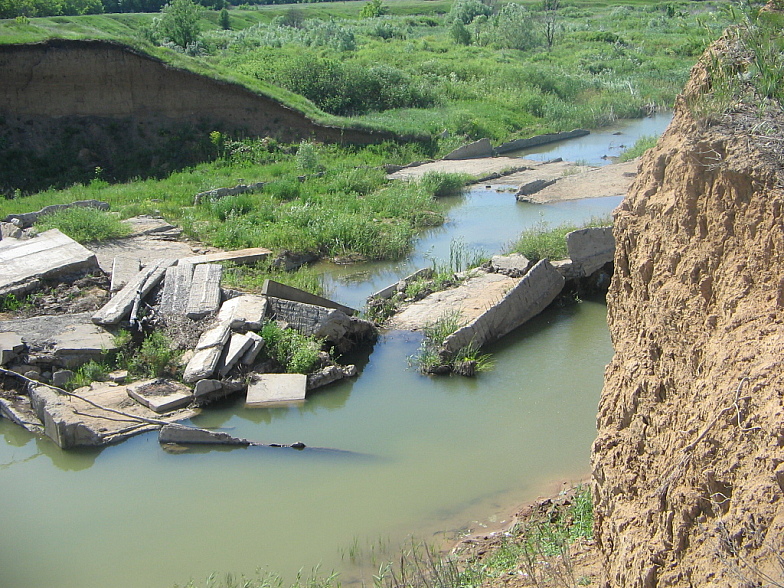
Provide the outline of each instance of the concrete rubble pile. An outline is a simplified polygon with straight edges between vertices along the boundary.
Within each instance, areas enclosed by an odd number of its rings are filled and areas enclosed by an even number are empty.
[[[193,416],[203,406],[234,393],[247,391],[247,406],[262,407],[304,401],[308,391],[357,374],[356,367],[336,364],[327,352],[320,353],[321,366],[310,375],[273,373],[281,368],[261,353],[266,342],[258,332],[268,320],[318,338],[341,352],[375,339],[377,332],[373,323],[355,317],[355,310],[268,279],[261,294],[247,294],[222,288],[222,260],[253,261],[271,253],[263,248],[174,259],[158,259],[143,266],[138,259],[115,258],[112,274],[112,297],[97,311],[32,317],[0,321],[0,414],[33,432],[45,434],[63,448],[104,445]],[[184,325],[198,340],[186,354],[182,381],[162,378],[126,384],[127,372],[111,373],[108,380],[66,392],[75,370],[91,360],[99,361],[116,347],[115,335],[120,328],[144,329],[166,328],[168,324]],[[55,229],[35,236],[22,234],[19,222],[1,224],[4,236],[0,244],[0,293],[20,296],[49,281],[100,270],[92,253]]]

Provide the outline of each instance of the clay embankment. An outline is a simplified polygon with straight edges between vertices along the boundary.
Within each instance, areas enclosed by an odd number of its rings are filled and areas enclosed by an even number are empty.
[[[102,41],[51,40],[41,44],[0,46],[0,69],[4,81],[0,86],[0,136],[4,152],[4,166],[13,165],[18,169],[6,169],[0,178],[0,189],[36,187],[47,171],[30,158],[52,159],[50,163],[52,181],[78,177],[79,172],[93,174],[95,167],[101,167],[107,177],[165,172],[204,158],[211,148],[208,134],[214,130],[245,136],[272,137],[288,143],[312,137],[322,141],[366,144],[394,138],[391,134],[334,127],[316,123],[292,108],[240,85],[221,81],[170,66],[159,60],[123,45]]]
[[[698,121],[687,104],[711,89],[706,67],[697,65],[684,95],[677,102],[674,120],[656,147],[644,156],[636,182],[615,216],[615,274],[608,297],[610,330],[616,354],[608,368],[598,416],[598,436],[593,449],[595,533],[605,566],[605,585],[623,587],[780,585],[784,572],[781,556],[784,551],[784,375],[781,363],[784,356],[784,176],[780,149],[784,118],[779,108],[762,116],[758,105]]]

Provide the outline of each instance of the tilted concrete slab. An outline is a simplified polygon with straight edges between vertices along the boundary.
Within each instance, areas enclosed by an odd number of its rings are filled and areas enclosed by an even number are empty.
[[[155,379],[133,383],[126,387],[127,394],[136,401],[157,413],[164,413],[188,406],[193,401],[193,394],[188,387],[178,382],[162,379]]]
[[[63,367],[76,367],[92,359],[98,360],[104,352],[116,348],[113,334],[102,327],[92,323],[90,313],[78,313],[52,316],[42,316],[4,321],[0,321],[0,331],[18,333],[28,350],[28,363],[49,363]]]
[[[500,300],[486,311],[445,339],[444,348],[449,354],[469,345],[479,348],[502,337],[538,314],[551,303],[563,288],[565,281],[562,275],[546,260],[541,260]]]
[[[434,323],[445,315],[458,314],[460,323],[467,323],[475,319],[500,300],[519,283],[519,278],[512,278],[499,273],[479,273],[465,281],[458,287],[433,293],[425,298],[406,307],[390,319],[388,326],[393,329],[410,330],[420,330],[426,325]]]
[[[226,376],[246,352],[254,343],[253,339],[243,334],[237,333],[233,333],[228,344],[225,348],[217,367],[217,371],[221,377]]]
[[[195,349],[200,350],[217,346],[222,347],[229,339],[231,332],[230,325],[224,322],[220,322],[203,332],[199,340]]]
[[[127,393],[126,387],[110,383],[94,383],[89,387],[81,388],[73,392],[86,400],[70,395],[64,395],[43,384],[32,385],[28,387],[33,408],[38,419],[43,423],[44,431],[57,445],[64,449],[82,446],[100,446],[115,442],[137,434],[158,428],[158,425],[140,419],[150,419],[172,422],[190,418],[197,413],[192,410],[183,410],[162,416],[130,399]],[[125,414],[119,414],[113,410],[120,411]]]
[[[191,289],[194,265],[180,262],[175,266],[166,269],[159,311],[163,316],[179,315],[184,316],[187,311],[187,306]]]
[[[20,240],[6,239],[0,242],[4,244],[0,249],[0,295],[17,294],[23,293],[35,287],[39,280],[52,278],[78,272],[86,272],[98,269],[98,264],[95,255],[77,242],[55,229],[41,233],[32,239]]]
[[[252,365],[262,348],[264,347],[265,343],[264,339],[259,335],[249,331],[246,335],[251,339],[251,345],[242,357],[240,362],[244,365]]]
[[[330,300],[290,286],[268,279],[264,283],[262,289],[262,294],[273,297],[286,300],[333,309],[337,309],[350,316],[357,313],[356,309],[340,304]]]
[[[209,378],[214,374],[223,350],[223,345],[204,348],[196,351],[184,370],[183,377],[183,381],[187,383],[193,383],[205,378]]]
[[[612,227],[594,227],[572,231],[566,235],[566,240],[569,257],[584,277],[590,275],[614,259],[615,243]]]
[[[119,291],[132,279],[138,274],[141,269],[141,263],[138,258],[120,257],[115,257],[112,266],[110,292],[114,293]]]
[[[143,269],[101,309],[93,315],[93,322],[100,325],[113,325],[128,317],[139,294],[143,299],[163,277],[166,270],[177,261],[173,259],[161,259]]]
[[[238,296],[224,302],[221,306],[217,316],[217,321],[221,323],[228,323],[233,330],[258,330],[262,327],[267,308],[267,299],[263,296],[247,294]]]
[[[272,251],[264,248],[250,248],[246,249],[232,251],[211,253],[197,256],[191,256],[180,259],[180,262],[190,263],[195,265],[228,261],[236,263],[253,263],[261,260],[271,255]]]
[[[224,266],[217,264],[202,264],[195,267],[193,274],[191,286],[186,308],[186,315],[192,319],[199,319],[216,312],[220,306],[221,298],[220,283]]]
[[[307,376],[300,374],[261,374],[254,377],[248,387],[246,402],[246,407],[267,407],[301,402],[305,400],[307,385]]]

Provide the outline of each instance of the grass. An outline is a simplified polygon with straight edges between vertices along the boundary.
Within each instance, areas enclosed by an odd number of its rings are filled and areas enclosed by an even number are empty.
[[[449,336],[463,326],[458,310],[444,315],[432,323],[425,325],[423,329],[424,339],[416,353],[409,358],[409,363],[415,366],[422,374],[436,374],[457,373],[461,375],[472,376],[478,373],[489,370],[494,366],[490,354],[481,354],[477,348],[471,345],[462,348],[448,356],[442,353],[444,342]]]
[[[657,136],[647,135],[649,136],[642,136],[630,147],[622,152],[618,157],[619,162],[626,162],[641,156],[648,150],[656,145],[658,138]]]
[[[306,266],[301,267],[295,271],[286,271],[273,265],[272,261],[264,260],[254,264],[243,264],[225,263],[222,280],[222,284],[226,287],[252,293],[261,293],[265,279],[269,279],[321,296],[326,295],[322,274],[311,268]]]
[[[567,258],[568,254],[566,239],[568,233],[582,228],[606,226],[613,224],[610,218],[596,218],[581,226],[567,223],[553,227],[548,223],[541,221],[533,227],[522,232],[517,241],[512,246],[509,252],[522,254],[530,260],[535,262],[542,259],[559,260]]]
[[[94,242],[126,236],[130,233],[130,227],[122,222],[117,215],[91,207],[72,207],[67,209],[54,212],[40,218],[36,225],[36,229],[41,232],[51,229],[58,229],[76,241],[82,243]]]

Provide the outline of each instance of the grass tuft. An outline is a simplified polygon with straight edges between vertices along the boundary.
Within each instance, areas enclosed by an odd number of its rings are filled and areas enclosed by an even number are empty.
[[[76,241],[82,243],[93,242],[122,237],[130,234],[130,228],[125,224],[114,214],[91,207],[73,207],[49,214],[41,218],[36,225],[36,229],[40,232],[56,228]]]

